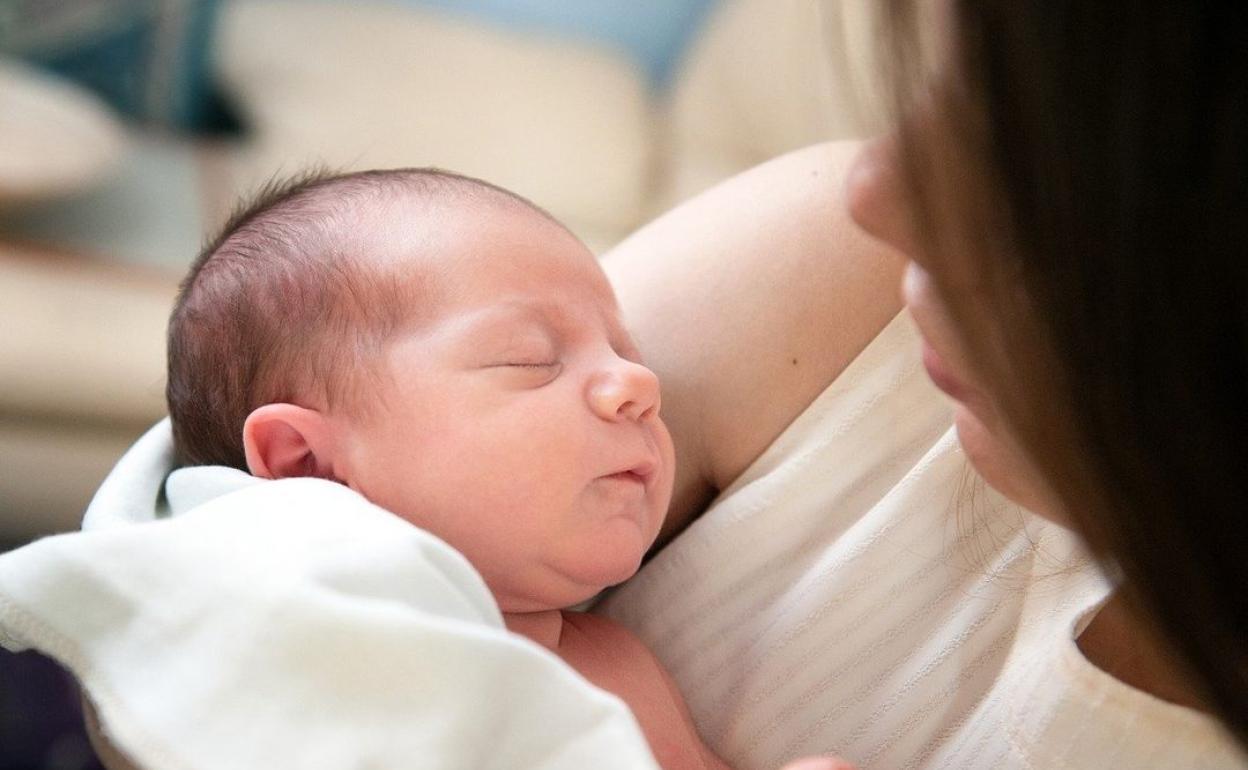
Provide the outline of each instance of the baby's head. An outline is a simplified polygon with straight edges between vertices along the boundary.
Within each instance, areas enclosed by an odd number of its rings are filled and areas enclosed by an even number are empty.
[[[659,416],[659,388],[621,323],[613,293],[596,260],[570,232],[528,201],[487,183],[439,171],[410,169],[313,178],[271,189],[235,218],[198,258],[185,281],[170,323],[168,400],[179,459],[185,464],[224,464],[267,478],[315,476],[335,480],[454,545],[481,571],[505,611],[530,611],[570,605],[630,576],[657,533],[671,495],[674,459],[670,437]]]

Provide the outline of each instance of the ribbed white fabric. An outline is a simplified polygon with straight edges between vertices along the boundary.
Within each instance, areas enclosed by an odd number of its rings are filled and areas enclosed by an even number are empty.
[[[797,756],[826,752],[842,753],[865,770],[919,768],[1233,768],[1246,764],[1215,721],[1132,689],[1091,666],[1074,645],[1075,626],[1106,598],[1108,586],[1068,532],[1019,510],[974,479],[959,448],[945,401],[923,374],[910,321],[903,313],[865,351],[683,535],[656,556],[634,579],[601,602],[599,610],[633,628],[670,668],[710,746],[738,770],[774,768]]]

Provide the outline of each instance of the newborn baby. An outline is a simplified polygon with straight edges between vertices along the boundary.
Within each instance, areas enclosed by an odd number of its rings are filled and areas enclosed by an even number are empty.
[[[699,739],[682,698],[660,663],[635,636],[607,619],[564,610],[633,575],[658,532],[671,496],[674,458],[671,439],[661,419],[659,386],[621,323],[612,289],[592,254],[568,230],[528,201],[485,182],[435,170],[410,169],[310,178],[266,190],[257,203],[236,216],[193,265],[170,321],[168,401],[180,463],[234,466],[263,478],[318,477],[336,481],[457,548],[480,572],[504,614],[508,628],[552,650],[593,683],[620,696],[630,705],[664,768],[724,767]]]

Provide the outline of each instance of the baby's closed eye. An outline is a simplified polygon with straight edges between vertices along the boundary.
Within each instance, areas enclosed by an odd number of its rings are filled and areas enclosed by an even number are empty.
[[[555,380],[562,370],[562,362],[557,359],[547,359],[534,357],[501,359],[486,366],[486,370],[496,372],[503,382],[515,387],[528,388],[542,386]]]

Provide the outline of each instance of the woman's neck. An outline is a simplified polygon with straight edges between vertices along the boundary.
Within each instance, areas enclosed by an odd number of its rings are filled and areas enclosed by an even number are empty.
[[[1080,650],[1090,662],[1116,679],[1168,702],[1202,711],[1209,711],[1183,673],[1183,667],[1169,647],[1158,638],[1152,627],[1131,610],[1119,594],[1115,593],[1076,640]]]

